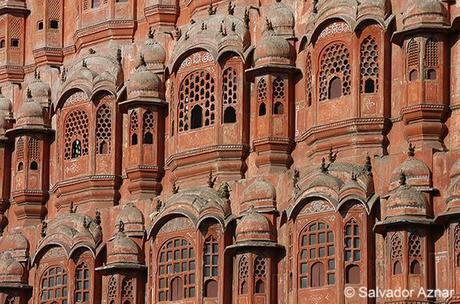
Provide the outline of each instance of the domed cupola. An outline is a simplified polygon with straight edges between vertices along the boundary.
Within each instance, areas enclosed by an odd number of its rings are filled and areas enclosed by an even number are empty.
[[[290,39],[294,34],[294,26],[295,24],[294,15],[291,9],[285,4],[281,0],[277,0],[269,9],[267,13],[267,17],[272,23],[273,28],[276,33]]]
[[[271,211],[275,208],[276,192],[275,188],[268,182],[264,180],[259,179],[247,187],[244,191],[242,195],[242,207],[241,211],[246,211],[252,206],[256,209],[260,211]]]
[[[166,52],[162,45],[157,42],[154,38],[154,30],[150,29],[148,34],[148,38],[145,42],[145,45],[143,46],[141,51],[144,57],[145,62],[148,69],[152,70],[157,71],[163,70],[166,59]]]
[[[131,76],[127,85],[127,91],[129,99],[136,98],[160,98],[161,86],[161,80],[159,76],[152,72],[147,69],[145,58],[142,54],[140,57],[140,64],[136,70]]]
[[[384,20],[391,12],[390,11],[390,7],[388,4],[389,0],[361,0],[358,4],[358,18],[360,18],[366,16],[374,16],[383,17]]]
[[[272,21],[267,18],[266,21],[266,28],[260,41],[257,45],[255,50],[254,57],[255,62],[256,66],[271,64],[291,65],[291,46],[287,40],[281,36],[275,33],[272,23]]]
[[[137,244],[127,236],[124,232],[124,223],[119,221],[118,228],[118,232],[108,241],[107,248],[107,265],[132,264],[140,264],[140,250]]]
[[[7,118],[11,118],[12,116],[12,105],[11,100],[3,95],[1,88],[0,89],[0,114],[2,114]]]
[[[17,114],[16,121],[17,126],[43,126],[44,124],[43,112],[43,108],[40,103],[33,99],[30,89],[28,89],[27,94],[27,99],[20,107]]]
[[[7,251],[0,254],[0,284],[6,284],[4,283],[15,284],[20,284],[24,283],[25,279],[25,270],[23,266],[17,261],[9,251]]]
[[[30,88],[32,98],[38,102],[44,107],[48,107],[50,102],[50,86],[46,83],[41,80],[40,72],[36,70],[34,77],[34,79],[30,82],[28,87]]]
[[[385,205],[385,222],[390,218],[407,217],[419,217],[426,218],[428,214],[427,213],[427,207],[428,203],[425,195],[414,187],[407,184],[405,175],[402,171],[399,178],[399,187],[391,192]]]
[[[236,243],[253,242],[274,242],[274,237],[271,225],[268,219],[263,215],[256,211],[254,207],[251,207],[242,218],[238,224],[236,230]]]
[[[144,218],[142,212],[136,207],[134,203],[130,202],[124,206],[117,218],[117,222],[121,222],[124,223],[124,230],[125,234],[131,237],[144,237]]]
[[[415,157],[415,148],[410,143],[407,154],[409,158],[393,170],[391,179],[390,190],[396,189],[399,185],[400,176],[401,172],[405,175],[408,184],[415,187],[427,190],[426,189],[430,187],[432,183],[431,178],[431,174],[430,170],[426,164],[422,161],[416,158]]]
[[[416,1],[408,1],[409,4],[403,15],[402,21],[405,29],[406,30],[421,26],[438,27],[444,27],[448,25],[447,15],[447,11],[443,4],[438,0],[418,0]]]

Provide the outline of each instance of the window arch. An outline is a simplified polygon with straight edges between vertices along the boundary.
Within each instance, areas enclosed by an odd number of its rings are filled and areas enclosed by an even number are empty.
[[[361,89],[361,93],[377,93],[378,91],[379,63],[378,60],[378,46],[375,39],[371,35],[362,41],[360,49]]]
[[[265,289],[267,272],[267,259],[260,256],[257,256],[254,261],[254,279],[255,293],[259,294],[261,293],[265,293]]]
[[[23,162],[19,162],[18,164],[17,171],[23,171],[24,167],[24,166]]]
[[[257,90],[257,95],[259,108],[258,111],[258,115],[260,116],[264,116],[266,113],[266,108],[267,90],[267,86],[266,82],[264,78],[262,78],[258,81]]]
[[[109,154],[111,150],[112,130],[112,111],[110,106],[106,104],[102,104],[97,110],[96,119],[96,132],[97,154]]]
[[[193,109],[197,109],[196,106],[199,106],[203,113],[201,119],[201,125],[208,126],[213,125],[215,121],[215,80],[209,72],[205,70],[199,70],[191,73],[184,78],[180,86],[179,95],[179,131],[186,131],[190,129],[192,121],[189,121],[189,117],[194,113],[188,113]]]
[[[191,129],[194,129],[201,128],[203,124],[202,120],[203,116],[202,109],[200,105],[195,105],[192,110],[191,113]]]
[[[335,284],[335,254],[334,235],[332,230],[329,225],[321,221],[317,221],[306,226],[300,234],[300,254],[299,258],[300,288],[316,287]]]
[[[420,49],[419,44],[416,40],[412,39],[411,39],[408,44],[407,49],[407,66],[409,73],[409,80],[412,81],[416,80],[418,77],[419,66],[420,58]]]
[[[248,289],[249,269],[249,263],[247,255],[243,255],[240,259],[239,263],[238,264],[238,274],[239,284],[238,288],[239,290],[239,294],[244,295],[248,293]]]
[[[195,296],[195,252],[191,243],[184,239],[180,238],[175,238],[164,243],[158,254],[158,285],[157,297],[159,301],[173,301],[185,298],[190,298]]]
[[[133,279],[129,277],[125,277],[122,281],[121,292],[121,299],[123,304],[127,304],[134,303],[134,291],[135,293]]]
[[[237,72],[231,66],[224,71],[223,76],[223,84],[222,91],[223,96],[222,100],[223,106],[223,123],[232,123],[236,122],[236,110],[238,98],[238,81]]]
[[[88,155],[88,143],[89,139],[88,132],[89,119],[85,111],[77,109],[68,114],[65,121],[65,137],[64,141],[65,145],[64,154],[64,159],[68,160],[74,158],[79,158],[77,157]]]
[[[130,115],[130,145],[137,145],[138,143],[138,139],[139,121],[138,114],[137,112],[133,110]]]
[[[86,263],[82,263],[77,266],[75,273],[75,301],[79,303],[90,303],[90,274],[89,269]]]
[[[393,274],[401,274],[402,272],[402,266],[401,262],[402,258],[402,241],[400,236],[397,232],[391,237],[390,242],[390,256],[392,267]]]
[[[68,292],[67,281],[67,274],[63,268],[58,266],[54,266],[49,268],[43,273],[41,281],[41,290],[40,303],[43,304],[53,303],[62,304],[67,304],[67,296]]]
[[[345,272],[345,283],[348,284],[359,284],[360,282],[360,267],[357,265],[352,264],[348,266],[347,265]]]
[[[344,242],[345,254],[344,258],[346,262],[357,262],[361,260],[361,251],[360,232],[360,228],[358,222],[354,219],[350,219],[345,226],[344,236],[345,234]]]
[[[153,144],[154,124],[154,116],[153,112],[149,111],[146,111],[143,115],[143,143],[146,144]]]
[[[319,83],[319,87],[320,101],[321,101],[351,94],[351,74],[350,57],[349,52],[345,45],[341,43],[335,43],[326,47],[322,54],[320,62]]]
[[[408,242],[410,267],[410,273],[413,274],[420,274],[421,272],[421,266],[420,268],[422,257],[422,244],[421,239],[419,235],[415,233],[411,233]]]
[[[283,104],[285,97],[285,83],[283,79],[278,77],[273,82],[273,89],[272,87],[273,93],[274,106],[273,109],[273,114],[283,114]]]
[[[217,297],[217,284],[219,273],[218,265],[219,257],[219,248],[217,239],[212,235],[205,239],[203,251],[204,252],[203,259],[203,263],[205,287],[205,297]]]
[[[439,58],[439,53],[438,42],[431,38],[430,38],[426,41],[425,48],[425,52],[424,65],[426,69],[426,73],[425,78],[428,80],[436,80],[437,78],[437,73],[436,68],[438,68]]]
[[[16,143],[16,157],[18,160],[22,160],[24,157],[24,141],[22,137],[19,137]]]

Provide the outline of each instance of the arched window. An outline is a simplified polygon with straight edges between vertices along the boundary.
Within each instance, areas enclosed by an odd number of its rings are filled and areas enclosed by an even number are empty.
[[[334,76],[329,82],[328,95],[328,99],[333,99],[338,98],[342,96],[342,80],[338,77]]]
[[[108,292],[107,297],[108,295],[108,303],[110,304],[114,304],[117,298],[118,290],[117,281],[116,277],[112,275],[109,280],[108,285]]]
[[[223,76],[223,84],[222,91],[223,96],[222,100],[223,104],[223,111],[224,115],[223,120],[224,123],[232,123],[236,122],[236,109],[238,97],[238,78],[235,69],[230,67],[224,71]]]
[[[30,164],[30,170],[34,171],[38,170],[38,163],[36,161],[32,161]]]
[[[215,80],[209,72],[205,70],[199,70],[191,73],[184,78],[181,84],[179,92],[179,131],[188,131],[190,128],[213,125],[215,121]],[[202,114],[198,116],[198,111]],[[191,121],[188,121],[189,117],[191,117]]]
[[[194,129],[201,128],[203,124],[202,123],[202,109],[200,105],[195,105],[191,113],[191,129]]]
[[[346,262],[357,262],[361,260],[361,250],[360,233],[360,229],[359,225],[356,220],[352,219],[345,225],[344,236],[345,234],[344,243],[344,247],[345,251],[344,258]]]
[[[361,80],[361,93],[374,93],[378,92],[379,65],[378,58],[378,46],[375,39],[370,36],[365,38],[361,44],[360,51],[360,58]]]
[[[84,263],[82,263],[77,266],[75,273],[75,302],[80,303],[90,303],[90,274],[88,266]]]
[[[38,161],[40,160],[39,141],[38,142],[37,138],[31,137],[29,137],[28,144],[28,154],[29,160]]]
[[[72,146],[71,157],[73,159],[80,157],[82,152],[81,149],[81,144],[80,140],[76,139],[72,142]]]
[[[319,83],[319,89],[320,101],[336,98],[342,96],[351,95],[351,71],[349,51],[343,43],[335,43],[326,47],[322,54],[320,62]]]
[[[50,20],[50,28],[53,29],[58,29],[59,27],[59,21],[57,20]]]
[[[212,298],[216,298],[218,295],[218,284],[216,280],[211,279],[205,282],[204,294],[204,297]]]
[[[285,84],[283,79],[281,78],[276,78],[273,82],[273,94],[272,92],[274,103],[273,114],[283,114],[283,104],[285,97]]]
[[[138,143],[138,134],[139,126],[138,115],[136,111],[132,111],[130,115],[130,144],[133,145],[137,145]]]
[[[88,132],[89,120],[86,112],[81,110],[77,109],[68,114],[65,121],[65,137],[64,141],[65,145],[64,150],[64,159],[68,160],[82,156],[88,155],[88,145],[89,139]]]
[[[53,303],[60,304],[67,304],[67,296],[68,292],[67,281],[67,275],[63,268],[57,266],[48,268],[43,274],[41,281],[41,288],[40,303],[43,304]]]
[[[100,0],[91,0],[91,6],[92,8],[96,8],[100,6]]]
[[[213,236],[209,236],[205,241],[203,251],[203,264],[205,287],[205,296],[210,297],[217,297],[217,282],[219,274],[218,264],[219,256],[219,248],[217,239]]]
[[[266,113],[266,108],[267,90],[267,86],[266,82],[264,78],[261,78],[258,83],[257,88],[257,95],[259,108],[258,113],[259,116],[264,116]]]
[[[360,282],[360,269],[358,265],[348,265],[350,266],[346,267],[346,273],[345,275],[346,279],[346,284],[359,284]]]
[[[40,20],[39,22],[38,20],[37,26],[37,30],[43,30],[44,26],[44,24],[42,20]]]
[[[318,221],[307,225],[300,234],[300,254],[299,258],[300,288],[316,287],[335,284],[335,253],[334,236],[332,230],[328,224]]]
[[[121,294],[122,302],[123,304],[130,303],[134,303],[134,295],[135,291],[134,288],[133,279],[129,277],[125,277],[122,281]]]
[[[195,252],[190,242],[184,239],[176,238],[166,242],[161,248],[158,254],[158,285],[157,296],[159,301],[173,301],[185,298],[190,298],[195,296]]]
[[[254,275],[255,289],[255,293],[263,293],[265,292],[265,288],[267,273],[267,262],[266,258],[261,257],[257,256],[254,261]]]
[[[106,104],[102,104],[97,110],[96,119],[96,132],[97,154],[109,154],[111,150],[112,130],[112,111],[110,106]]]
[[[244,295],[248,293],[248,286],[249,270],[249,266],[248,257],[244,254],[240,259],[239,263],[238,264],[238,273],[239,287],[238,287],[240,295]]]
[[[456,224],[453,232],[454,246],[454,256],[456,256],[456,266],[459,267],[460,267],[460,223]]]
[[[309,53],[308,52],[307,56],[305,73],[306,83],[306,97],[307,105],[310,106],[312,102],[312,63],[311,54]]]
[[[18,160],[22,160],[24,157],[24,141],[22,137],[19,137],[16,143],[16,157]]]
[[[390,242],[390,256],[391,262],[393,266],[393,274],[401,274],[402,272],[402,266],[401,262],[402,258],[402,242],[399,233],[396,233],[391,237]]]
[[[1,39],[0,42],[0,49],[6,48],[5,47],[5,39]]]
[[[422,245],[421,241],[420,236],[415,233],[411,233],[409,237],[408,244],[409,251],[410,271],[411,274],[420,274],[421,269],[420,267],[420,263],[422,259]]]
[[[407,49],[407,69],[409,72],[409,79],[410,81],[414,81],[418,78],[418,74],[420,61],[420,49],[419,44],[416,40],[412,39],[411,39],[408,44]]]
[[[18,164],[17,171],[23,171],[24,167],[24,166],[23,162],[19,162]]]
[[[154,116],[152,112],[150,111],[146,111],[143,115],[143,143],[146,144],[153,144],[154,121]]]
[[[425,75],[427,80],[436,80],[437,77],[436,68],[438,68],[439,62],[439,51],[438,42],[431,38],[426,41],[425,48],[425,52],[424,65],[426,69],[426,75]]]

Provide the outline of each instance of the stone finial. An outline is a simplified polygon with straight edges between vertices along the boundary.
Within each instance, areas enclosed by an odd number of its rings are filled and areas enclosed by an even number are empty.
[[[228,5],[228,9],[227,7],[228,13],[230,15],[234,15],[235,8],[235,4],[234,4],[230,1]]]
[[[273,25],[271,21],[267,16],[265,19],[266,26],[266,30],[271,31],[273,31]]]
[[[118,226],[117,224],[118,232],[120,232],[120,233],[124,232],[124,225],[123,221],[119,221]]]
[[[222,22],[220,24],[220,31],[223,36],[226,36],[227,34],[226,28],[224,22],[224,20],[222,20]]]
[[[412,143],[409,143],[407,154],[409,157],[413,157],[415,154],[415,147],[416,146],[412,145]]]
[[[400,173],[399,180],[399,184],[402,186],[406,185],[406,176],[404,172],[402,170]]]
[[[331,145],[328,156],[328,159],[330,163],[334,163],[337,157],[337,152],[334,153]]]
[[[365,163],[364,168],[368,174],[369,175],[373,174],[372,173],[372,166],[371,159],[369,155],[368,156],[367,154]]]
[[[87,229],[90,227],[91,221],[89,220],[85,217],[84,216],[83,223],[83,227]]]
[[[172,186],[172,192],[173,194],[177,194],[179,190],[180,187],[177,185],[175,181],[174,182]]]
[[[90,54],[92,55],[96,53],[96,50],[92,49],[94,48],[89,48],[88,52],[89,50],[89,54]]]
[[[213,171],[210,171],[208,176],[208,180],[207,183],[209,188],[213,188],[215,184],[217,177],[213,177],[212,172]]]
[[[328,165],[327,167],[324,156],[321,161],[320,169],[322,173],[327,173],[328,169]]]
[[[351,174],[351,180],[356,181],[358,176],[358,174],[356,172],[352,171]]]
[[[225,182],[221,184],[218,191],[217,190],[219,198],[229,199],[230,197],[230,188],[228,183],[226,182]]]
[[[47,231],[47,223],[46,221],[42,221],[41,224],[42,224],[41,231],[41,236],[43,239],[46,235]]]
[[[231,25],[231,29],[234,33],[236,30],[236,25],[233,21]]]
[[[317,6],[318,0],[312,0],[312,13],[316,14],[318,13]]]
[[[217,7],[214,7],[212,2],[211,2],[208,7],[208,14],[211,15],[215,15],[217,10]]]
[[[122,51],[119,47],[117,50],[116,58],[117,62],[121,65],[123,57],[122,56]]]
[[[146,65],[146,64],[144,56],[142,53],[140,53],[139,58],[139,67],[143,66],[144,68]]]
[[[28,88],[27,91],[26,95],[27,99],[31,99],[32,98],[32,94],[30,88]]]
[[[82,67],[87,68],[88,66],[87,65],[87,61],[84,59],[82,62]]]
[[[65,67],[63,67],[61,74],[61,81],[64,82],[66,81],[67,75],[66,76],[67,72]]]
[[[161,200],[157,200],[156,203],[155,210],[156,212],[160,212],[160,211],[163,206],[163,202]]]
[[[69,207],[69,211],[71,214],[76,213],[77,207],[78,206],[74,206],[74,202],[71,202]]]
[[[95,219],[95,223],[100,226],[101,222],[101,213],[99,209],[96,209]]]
[[[148,35],[147,35],[149,39],[153,39],[154,38],[155,30],[151,27],[150,26],[148,33]]]
[[[207,30],[207,24],[204,22],[202,22],[201,26],[201,30]]]

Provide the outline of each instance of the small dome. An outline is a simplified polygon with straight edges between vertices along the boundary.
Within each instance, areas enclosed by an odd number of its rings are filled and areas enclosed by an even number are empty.
[[[269,27],[264,33],[260,41],[257,45],[254,54],[254,58],[256,65],[261,65],[270,63],[279,64],[291,64],[291,47],[289,43],[286,39],[281,36],[277,35],[273,30],[270,24]]]
[[[138,245],[123,232],[123,228],[119,229],[119,231],[109,241],[107,245],[107,264],[129,263],[139,264],[139,259],[140,251]]]
[[[39,74],[37,74],[35,78],[30,82],[28,87],[30,90],[32,98],[49,98],[50,94],[50,89],[49,85],[41,80]]]
[[[274,187],[268,182],[264,180],[259,179],[253,183],[245,189],[242,195],[243,211],[247,210],[251,204],[253,206],[257,209],[260,208],[274,208],[274,202],[276,198],[276,191]]]
[[[447,25],[447,11],[443,4],[438,0],[418,0],[416,1],[411,1],[405,12],[403,16],[403,24],[405,28],[409,27],[413,27],[419,25],[427,24],[432,25]]]
[[[41,105],[30,96],[30,90],[28,93],[27,100],[23,102],[18,111],[16,119],[18,125],[44,125],[43,114],[43,109]]]
[[[295,24],[294,15],[291,9],[280,0],[276,0],[275,4],[270,7],[267,13],[267,17],[271,22],[274,30],[277,34],[285,36],[293,36],[293,29]]]
[[[144,63],[132,74],[127,86],[128,97],[138,96],[159,97],[161,88],[161,80],[159,76],[152,72],[148,70]]]
[[[154,38],[154,32],[150,31],[148,38],[145,43],[141,51],[144,57],[147,67],[152,68],[156,67],[161,68],[164,64],[166,60],[166,54],[165,50],[162,45],[159,44]]]
[[[258,212],[253,208],[250,208],[238,224],[236,228],[236,239],[237,243],[249,241],[259,241],[272,242],[274,239],[270,223],[268,219],[263,215]]]
[[[306,189],[310,189],[316,187],[326,187],[332,189],[336,192],[339,193],[340,190],[343,184],[341,180],[334,176],[330,174],[324,173],[320,173],[312,178],[312,180],[306,187]]]
[[[11,253],[7,251],[0,254],[0,282],[7,283],[5,282],[14,283],[22,283],[24,278],[25,270],[23,266],[17,261],[16,261]]]
[[[0,113],[3,113],[8,116],[11,114],[12,110],[12,105],[11,100],[5,97],[0,90]]]
[[[142,236],[144,233],[144,218],[142,212],[134,205],[135,204],[131,202],[127,204],[121,211],[117,218],[116,222],[124,222],[124,231],[127,235],[138,234]]]
[[[390,190],[395,189],[398,185],[399,178],[401,174],[401,172],[404,173],[407,179],[407,183],[413,186],[431,186],[431,174],[430,170],[426,164],[422,161],[412,156],[408,156],[410,157],[395,169],[393,170],[391,179]]]
[[[386,212],[386,217],[405,216],[418,216],[427,217],[427,201],[423,193],[422,193],[413,187],[409,185],[403,184],[398,188],[391,193],[385,206]]]

